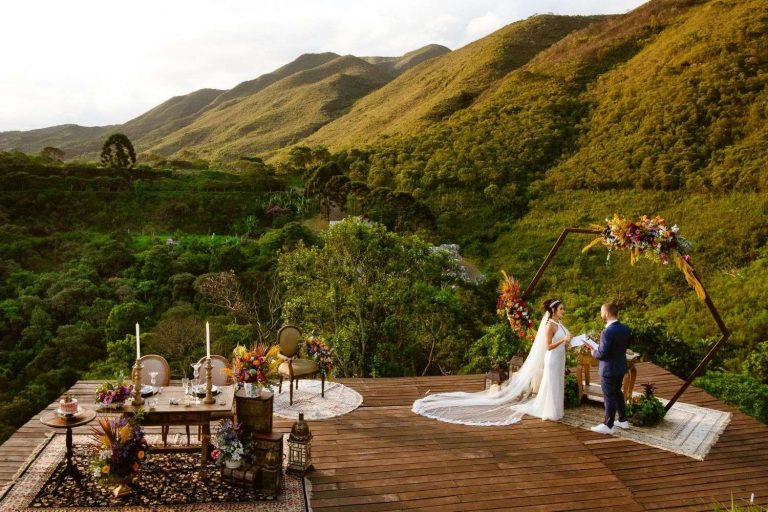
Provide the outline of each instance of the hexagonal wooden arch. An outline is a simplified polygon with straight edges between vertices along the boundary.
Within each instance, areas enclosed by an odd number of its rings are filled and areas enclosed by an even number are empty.
[[[721,318],[705,289],[705,296],[704,301],[709,311],[721,332],[721,336],[718,341],[713,344],[706,355],[683,384],[666,406],[667,412],[690,385],[695,378],[702,373],[705,368],[730,337],[730,333]],[[567,227],[562,232],[545,259],[537,271],[531,282],[520,297],[525,298],[529,296],[535,288],[564,241],[570,233],[578,234],[601,235],[601,230]],[[701,281],[694,271],[697,280]]]

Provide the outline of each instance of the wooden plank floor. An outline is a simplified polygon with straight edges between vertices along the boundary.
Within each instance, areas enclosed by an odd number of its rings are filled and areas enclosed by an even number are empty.
[[[347,511],[431,510],[438,511],[507,510],[538,511],[621,510],[625,512],[645,510],[713,510],[714,503],[730,503],[732,495],[738,502],[755,492],[756,503],[768,505],[768,427],[715,400],[701,390],[690,388],[680,401],[733,412],[733,420],[704,462],[627,441],[556,423],[527,418],[519,424],[505,427],[475,427],[447,424],[410,413],[412,401],[428,392],[482,389],[482,376],[461,376],[384,379],[344,379],[339,381],[359,391],[365,397],[362,407],[348,415],[310,424],[314,434],[313,455],[316,470],[310,474],[312,510]],[[49,430],[35,416],[0,447],[0,486],[6,484]],[[682,380],[647,362],[640,364],[637,382],[655,381],[660,396],[670,398]],[[84,404],[90,401],[96,382],[80,381],[71,390]],[[275,417],[274,430],[288,431],[292,422]]]

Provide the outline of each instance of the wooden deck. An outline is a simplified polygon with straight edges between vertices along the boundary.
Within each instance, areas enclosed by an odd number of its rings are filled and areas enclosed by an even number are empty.
[[[315,470],[311,475],[311,509],[349,511],[432,510],[440,512],[482,510],[550,511],[617,510],[624,512],[647,510],[691,510],[712,511],[715,503],[730,504],[732,496],[738,505],[754,491],[756,503],[768,506],[768,427],[691,386],[680,401],[733,412],[732,422],[703,462],[632,442],[552,422],[527,417],[521,424],[505,427],[473,427],[448,424],[421,417],[410,412],[412,401],[429,391],[482,389],[482,376],[383,379],[346,379],[340,381],[364,395],[363,406],[349,415],[312,423]],[[35,416],[0,447],[0,487],[7,483],[48,431]],[[655,381],[659,396],[670,398],[682,380],[649,363],[639,364],[637,382]],[[88,402],[96,382],[80,381],[71,390],[83,402]],[[275,417],[275,430],[288,431],[292,422]]]

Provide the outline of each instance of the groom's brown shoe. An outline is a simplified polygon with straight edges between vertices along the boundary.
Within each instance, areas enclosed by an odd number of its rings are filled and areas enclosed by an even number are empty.
[[[590,428],[592,431],[597,433],[604,434],[613,434],[614,430],[610,427],[602,423],[597,425]]]

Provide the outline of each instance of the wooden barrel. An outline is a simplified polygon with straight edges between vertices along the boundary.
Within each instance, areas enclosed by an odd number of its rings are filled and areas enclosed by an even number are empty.
[[[262,397],[256,398],[247,397],[244,391],[241,390],[236,393],[236,417],[237,421],[243,424],[244,429],[252,433],[257,434],[264,433],[268,434],[272,432],[273,398],[273,393],[264,391]]]

